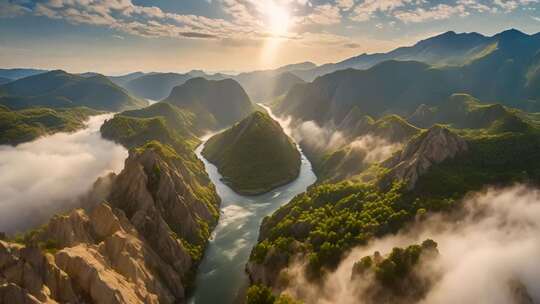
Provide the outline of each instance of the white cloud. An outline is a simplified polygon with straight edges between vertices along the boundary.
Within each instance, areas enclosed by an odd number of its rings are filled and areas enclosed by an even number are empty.
[[[357,21],[366,21],[372,18],[372,17],[376,12],[387,13],[391,12],[397,8],[402,7],[411,2],[411,0],[367,0],[357,5],[354,9],[351,19]]]
[[[440,20],[447,19],[453,16],[458,16],[463,17],[469,15],[469,13],[464,5],[449,6],[445,4],[441,4],[429,9],[419,8],[413,11],[399,11],[395,12],[394,16],[398,19],[404,22],[411,22],[415,23],[428,21],[433,20]]]
[[[474,12],[483,13],[496,13],[500,11],[509,12],[513,11],[519,8],[527,8],[531,5],[540,2],[537,0],[456,0],[445,3],[421,0],[365,0],[354,8],[353,13],[350,18],[355,21],[361,22],[370,20],[379,13],[387,17],[395,18],[402,21],[414,23],[447,19],[456,16],[464,17],[469,15]]]
[[[74,206],[80,196],[86,194],[98,177],[103,176],[112,171],[119,172],[123,167],[127,152],[124,148],[112,142],[102,139],[99,130],[104,119],[112,115],[106,114],[90,118],[87,128],[74,133],[59,133],[14,147],[8,146],[0,146],[0,209],[0,231],[12,232],[13,230],[26,229],[47,219],[53,214]]]
[[[13,18],[24,14],[29,10],[17,4],[16,3],[0,1],[0,18]]]
[[[328,25],[339,24],[341,21],[341,16],[339,7],[328,4],[320,5],[313,8],[313,12],[304,18],[307,24],[311,24]]]
[[[336,3],[338,7],[342,10],[349,10],[353,7],[355,3],[354,0],[336,0]]]

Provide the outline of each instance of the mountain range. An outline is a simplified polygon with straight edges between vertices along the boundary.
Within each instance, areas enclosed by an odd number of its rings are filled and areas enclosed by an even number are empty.
[[[482,56],[474,56],[461,65],[451,66],[444,65],[434,66],[423,62],[390,60],[379,63],[366,70],[346,69],[321,76],[311,83],[299,84],[293,87],[286,96],[275,108],[278,113],[303,120],[314,120],[322,124],[331,121],[337,124],[355,107],[362,112],[369,115],[378,116],[388,113],[410,114],[421,104],[436,105],[444,101],[454,93],[467,93],[487,102],[497,102],[510,106],[532,111],[540,111],[540,71],[538,67],[540,58],[537,51],[540,47],[540,35],[530,36],[514,30],[510,30],[486,39],[493,43],[488,52],[482,52]],[[447,34],[432,39],[439,40],[457,35],[463,39],[471,39],[469,35]],[[474,42],[479,39],[477,35],[472,35]]]
[[[102,75],[98,75],[89,77],[83,77],[58,70],[34,75],[20,79],[0,86],[0,103],[14,109],[18,109],[36,106],[47,107],[65,107],[84,106],[99,110],[119,111],[125,109],[141,107],[147,104],[147,102],[136,98],[131,95],[125,90],[112,83],[108,78]]]
[[[420,41],[412,46],[401,47],[386,53],[363,54],[335,63],[324,64],[311,69],[292,71],[297,75],[307,81],[311,81],[320,76],[340,70],[351,68],[358,69],[368,69],[379,63],[389,60],[411,61],[419,61],[438,66],[458,66],[466,64],[476,59],[487,55],[495,50],[502,41],[507,41],[516,37],[523,39],[537,39],[539,35],[528,35],[514,29],[511,29],[492,36],[485,36],[481,34],[473,32],[469,33],[458,33],[451,31]]]

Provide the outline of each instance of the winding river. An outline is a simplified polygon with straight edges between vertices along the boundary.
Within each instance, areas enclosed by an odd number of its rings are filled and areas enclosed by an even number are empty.
[[[200,304],[231,303],[239,302],[248,284],[248,278],[245,272],[245,266],[247,262],[252,248],[256,243],[261,222],[264,217],[271,214],[281,206],[287,203],[296,195],[305,191],[316,179],[310,163],[303,154],[300,174],[298,178],[289,184],[262,195],[256,196],[245,196],[237,194],[221,181],[221,176],[214,165],[208,162],[201,154],[204,144],[195,151],[199,158],[204,162],[206,170],[212,182],[216,185],[217,191],[222,200],[220,220],[213,234],[203,260],[198,270],[196,281],[196,289],[189,303]]]

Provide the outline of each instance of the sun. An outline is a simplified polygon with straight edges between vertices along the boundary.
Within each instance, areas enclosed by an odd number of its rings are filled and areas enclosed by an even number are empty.
[[[289,27],[291,19],[288,11],[286,7],[277,5],[271,2],[267,5],[266,12],[268,18],[268,22],[269,30],[272,34],[277,35],[283,35],[288,33]]]

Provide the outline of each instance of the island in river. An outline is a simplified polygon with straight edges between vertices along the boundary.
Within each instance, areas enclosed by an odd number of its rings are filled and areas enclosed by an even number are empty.
[[[284,132],[280,125],[267,114],[261,111],[257,111],[225,131],[214,136],[208,140],[202,152],[203,156],[211,162],[216,165],[225,182],[237,193],[245,195],[258,195],[289,183],[298,177],[300,171],[301,157],[295,144]]]

